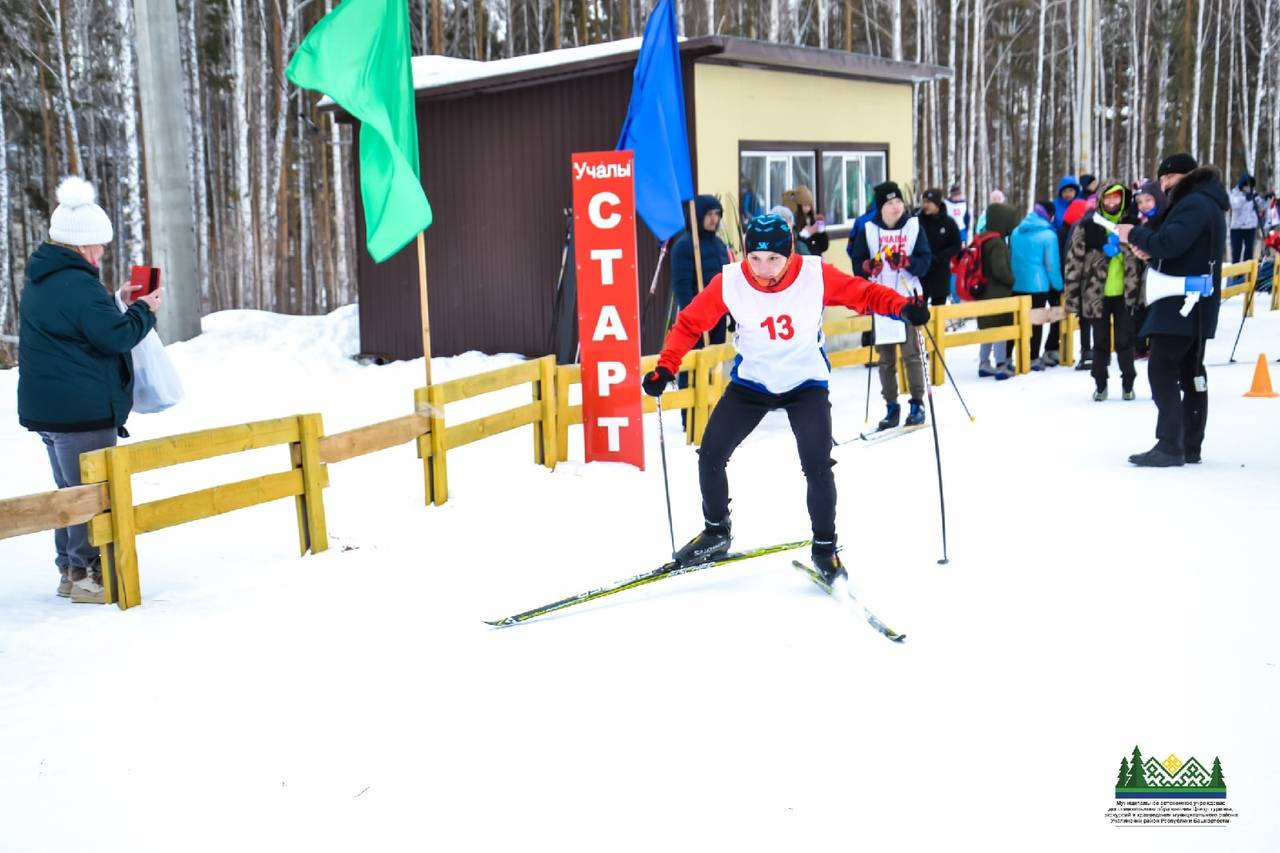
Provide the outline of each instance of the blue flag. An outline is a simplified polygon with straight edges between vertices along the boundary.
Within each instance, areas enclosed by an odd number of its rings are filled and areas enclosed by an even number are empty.
[[[660,0],[646,23],[643,40],[633,78],[633,88],[627,114],[616,149],[635,151],[636,211],[659,240],[666,240],[684,229],[682,202],[694,196],[689,156],[684,94],[676,24],[672,0]]]

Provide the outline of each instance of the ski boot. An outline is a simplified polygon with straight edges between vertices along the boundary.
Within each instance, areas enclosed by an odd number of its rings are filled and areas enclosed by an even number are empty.
[[[815,541],[811,550],[811,562],[813,567],[821,577],[822,582],[829,590],[840,577],[847,578],[847,572],[837,553],[834,541],[828,542]]]
[[[883,431],[889,429],[895,428],[899,425],[901,414],[901,408],[899,403],[894,403],[888,404],[886,416],[877,424],[877,431]]]
[[[714,560],[728,553],[731,542],[730,526],[729,519],[716,523],[705,521],[705,529],[676,552],[673,559],[681,566],[691,566]]]
[[[921,425],[925,422],[925,410],[922,402],[912,399],[909,403],[909,412],[904,424],[906,427]]]

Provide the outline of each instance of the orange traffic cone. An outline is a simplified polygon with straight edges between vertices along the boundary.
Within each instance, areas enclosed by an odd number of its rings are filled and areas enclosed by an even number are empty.
[[[1259,354],[1251,389],[1242,396],[1249,397],[1274,398],[1280,395],[1273,391],[1265,354]]]

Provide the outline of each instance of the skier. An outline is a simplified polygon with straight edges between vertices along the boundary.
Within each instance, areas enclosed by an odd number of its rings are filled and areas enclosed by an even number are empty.
[[[931,248],[918,219],[908,213],[898,185],[890,180],[874,187],[878,214],[864,226],[863,235],[851,251],[854,270],[907,296],[914,296],[923,292],[919,277],[927,274],[931,264]],[[910,408],[905,424],[909,426],[923,424],[925,417],[923,399],[925,390],[922,364],[915,329],[904,329],[903,324],[894,319],[875,318],[874,329],[882,394],[887,408],[886,416],[878,423],[878,431],[898,427],[901,416],[897,375],[897,344],[903,343],[902,352],[910,391]]]
[[[846,572],[836,552],[835,483],[831,468],[832,422],[827,384],[830,374],[822,330],[824,306],[844,306],[862,313],[872,312],[921,325],[929,320],[929,306],[859,277],[848,275],[817,257],[795,254],[792,229],[776,214],[753,218],[746,227],[746,261],[727,265],[685,310],[681,311],[667,337],[656,369],[643,378],[643,391],[656,398],[666,390],[682,360],[703,331],[717,324],[726,313],[734,315],[737,356],[726,392],[712,412],[699,453],[699,475],[705,529],[674,555],[677,563],[690,564],[727,553],[731,542],[726,465],[733,452],[771,410],[783,409],[787,412],[807,482],[807,501],[813,532],[811,551],[814,566],[829,584]]]

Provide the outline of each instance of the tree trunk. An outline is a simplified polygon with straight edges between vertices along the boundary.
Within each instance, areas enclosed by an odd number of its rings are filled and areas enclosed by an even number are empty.
[[[251,290],[257,286],[254,268],[256,258],[253,215],[253,192],[250,170],[250,136],[244,38],[244,0],[228,0],[229,27],[231,46],[232,103],[231,107],[235,138],[235,154],[232,164],[236,179],[236,206],[238,213],[240,260],[237,276],[238,304],[260,307],[260,300],[251,297]]]
[[[122,190],[124,194],[122,231],[125,235],[126,256],[132,265],[143,265],[146,239],[142,208],[142,185],[138,130],[139,125],[134,73],[134,56],[135,42],[132,11],[132,0],[114,0],[116,23],[120,30],[122,48],[116,58],[117,80],[117,92],[120,99],[124,148],[123,157],[124,173]]]
[[[1202,81],[1202,68],[1204,41],[1204,20],[1205,4],[1204,0],[1196,0],[1196,32],[1194,50],[1194,57],[1193,82],[1190,111],[1190,151],[1195,158],[1201,159],[1199,144],[1199,129],[1200,97]]]
[[[0,91],[0,334],[12,334],[11,328],[16,312],[16,305],[11,304],[12,284],[12,272],[10,234],[9,194],[9,180],[7,150],[8,141],[6,131],[4,110],[5,106],[4,94]]]
[[[1259,139],[1259,131],[1262,121],[1262,104],[1266,88],[1265,83],[1271,49],[1274,37],[1271,31],[1272,14],[1275,3],[1265,0],[1262,4],[1264,12],[1261,30],[1260,46],[1256,77],[1253,82],[1254,102],[1252,113],[1252,124],[1249,136],[1246,165],[1245,167],[1251,175],[1256,174],[1258,163],[1257,158]]]
[[[1039,11],[1038,43],[1037,47],[1035,77],[1030,135],[1029,173],[1026,196],[1029,207],[1037,197],[1038,168],[1040,133],[1040,121],[1042,101],[1042,91],[1046,21],[1049,0],[1040,0]]]

